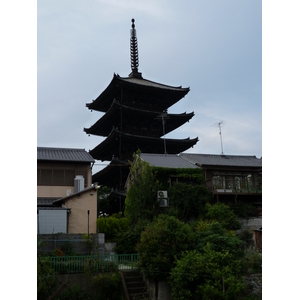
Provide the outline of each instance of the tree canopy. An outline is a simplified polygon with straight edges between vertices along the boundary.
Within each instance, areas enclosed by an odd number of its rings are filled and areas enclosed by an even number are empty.
[[[148,278],[152,280],[157,279],[164,279],[168,277],[171,270],[175,263],[175,258],[181,257],[181,253],[190,249],[194,240],[194,235],[191,227],[172,216],[163,215],[159,215],[154,221],[147,226],[141,235],[140,243],[137,246],[139,257],[139,264],[140,268],[146,276]]]

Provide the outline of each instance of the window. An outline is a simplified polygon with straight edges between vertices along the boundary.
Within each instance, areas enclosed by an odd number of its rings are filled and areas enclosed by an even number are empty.
[[[68,169],[70,170],[58,169],[37,169],[37,185],[54,186],[73,186],[74,184],[74,180],[76,175],[79,174],[84,176],[85,184],[86,187],[87,185],[87,172],[85,171],[74,170]]]

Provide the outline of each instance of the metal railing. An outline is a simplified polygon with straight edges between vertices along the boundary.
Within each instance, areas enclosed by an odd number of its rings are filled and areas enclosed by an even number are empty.
[[[98,271],[107,272],[119,270],[129,270],[136,269],[138,265],[138,254],[99,254],[101,255],[79,256],[50,256],[46,258],[50,264],[52,269],[56,272],[61,273],[82,273],[86,270]]]

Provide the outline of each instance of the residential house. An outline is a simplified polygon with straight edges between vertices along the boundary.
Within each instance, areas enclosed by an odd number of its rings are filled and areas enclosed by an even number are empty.
[[[208,188],[210,188],[216,201],[233,201],[237,204],[240,199],[242,203],[250,202],[253,204],[257,205],[258,210],[258,214],[261,214],[262,198],[262,159],[258,159],[256,156],[234,155],[192,154],[190,153],[181,153],[180,157],[196,165],[204,170],[205,180]]]
[[[37,230],[39,234],[46,233],[96,233],[97,231],[97,183],[92,185],[92,167],[94,160],[89,153],[82,149],[59,148],[37,147]]]
[[[254,156],[236,155],[224,155],[202,154],[180,153],[179,155],[171,154],[151,154],[141,153],[140,157],[144,161],[155,167],[178,168],[201,168],[204,172],[206,186],[211,190],[214,201],[230,202],[237,204],[238,202],[244,204],[249,203],[256,207],[256,215],[261,216],[262,198],[262,159],[259,159]],[[177,176],[173,176],[170,172],[169,185],[171,185],[176,181],[181,180]]]

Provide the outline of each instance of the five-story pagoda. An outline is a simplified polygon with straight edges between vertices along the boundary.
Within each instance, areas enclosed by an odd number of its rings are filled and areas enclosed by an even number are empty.
[[[165,138],[165,134],[169,133],[182,125],[191,119],[195,113],[169,114],[167,110],[181,99],[189,92],[189,88],[175,87],[154,82],[143,78],[141,73],[137,71],[139,65],[137,40],[134,19],[132,19],[132,25],[130,41],[131,67],[132,71],[127,78],[114,74],[113,79],[105,90],[94,100],[86,105],[90,110],[103,112],[104,114],[96,123],[89,128],[84,128],[85,133],[106,137],[101,143],[89,152],[94,159],[104,161],[112,161],[107,167],[93,175],[93,182],[97,182],[101,185],[106,185],[118,191],[124,196],[124,184],[129,172],[129,167],[128,160],[131,160],[133,153],[140,149],[142,153],[177,154],[186,150],[193,146],[197,143],[198,138],[174,139]]]

